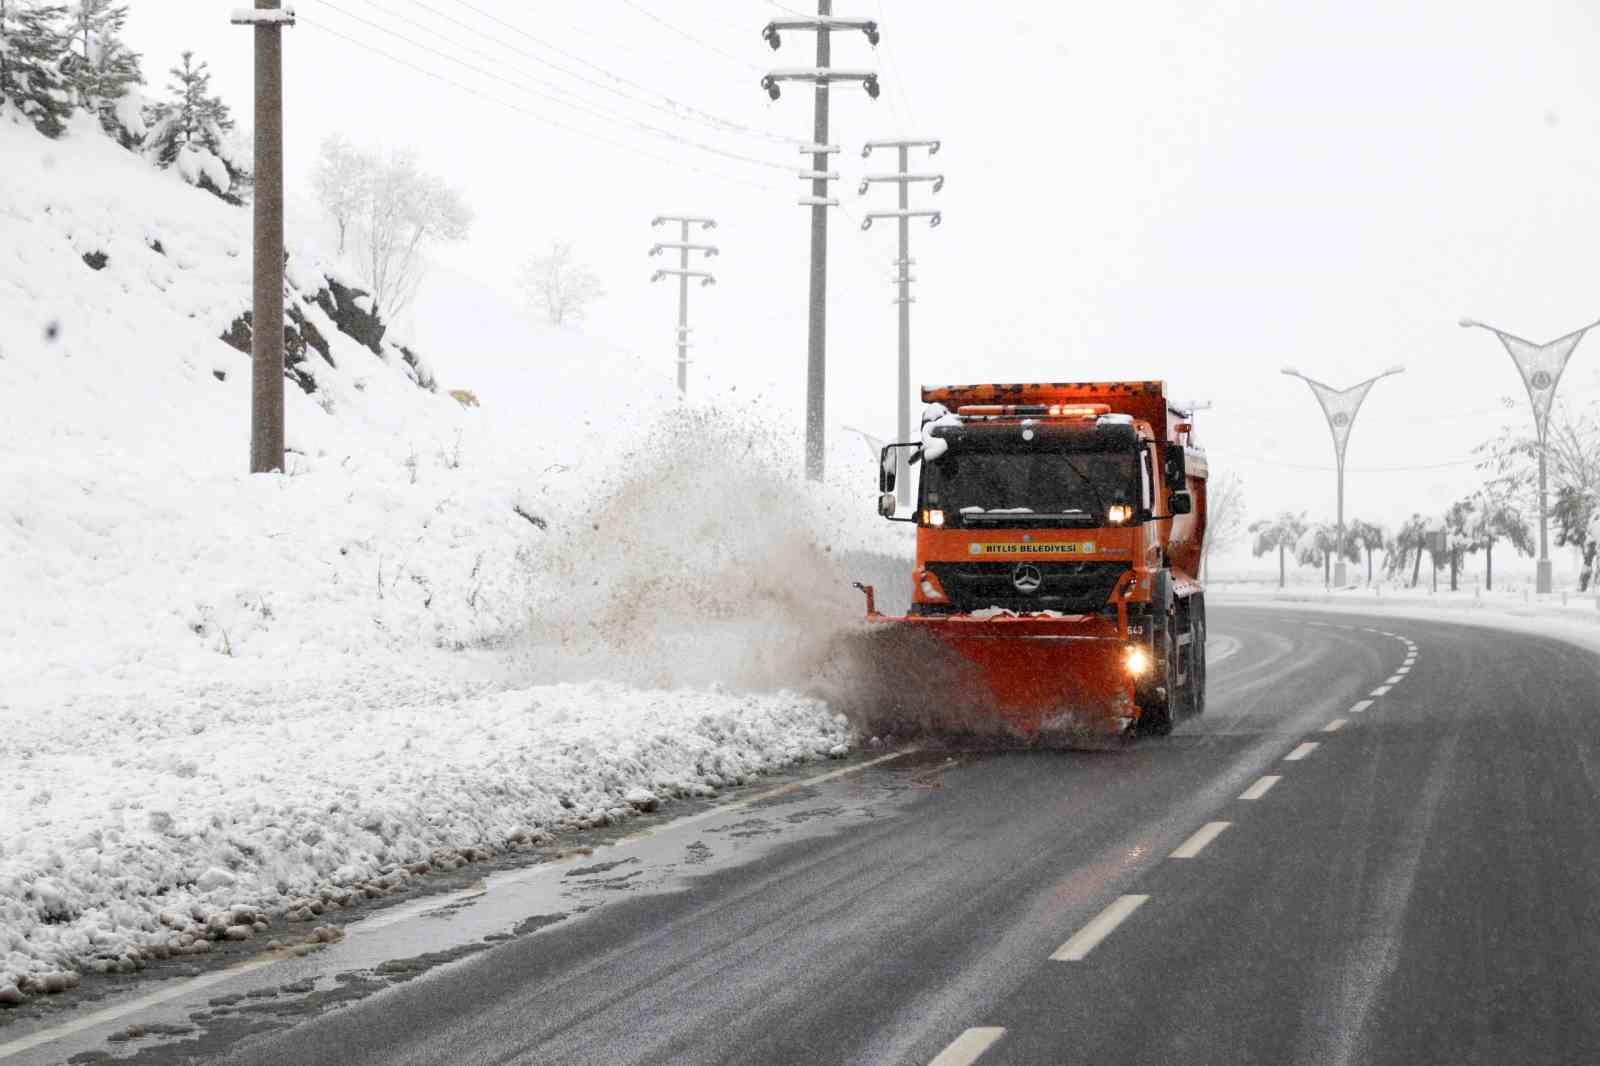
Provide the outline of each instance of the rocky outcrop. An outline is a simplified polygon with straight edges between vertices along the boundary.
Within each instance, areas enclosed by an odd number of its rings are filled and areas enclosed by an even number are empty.
[[[285,375],[308,394],[316,392],[317,359],[329,367],[337,366],[328,339],[306,312],[313,307],[323,312],[338,330],[387,362],[398,362],[414,383],[430,391],[436,391],[436,383],[423,358],[407,346],[383,340],[387,330],[369,294],[323,275],[324,284],[309,296],[286,284],[284,335]],[[233,320],[220,339],[242,353],[250,354],[253,334],[252,312],[246,311]]]
[[[328,286],[316,293],[315,301],[342,332],[356,340],[377,355],[384,355],[382,341],[387,328],[377,313],[374,303],[368,294],[358,289],[352,289],[333,279],[328,279]]]

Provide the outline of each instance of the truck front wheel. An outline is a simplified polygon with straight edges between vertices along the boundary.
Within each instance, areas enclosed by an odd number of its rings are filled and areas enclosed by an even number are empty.
[[[1137,723],[1137,730],[1141,735],[1168,736],[1175,726],[1174,708],[1178,706],[1181,697],[1177,684],[1177,647],[1170,614],[1163,627],[1155,632],[1153,657],[1156,673],[1149,691],[1140,700],[1140,716]]]

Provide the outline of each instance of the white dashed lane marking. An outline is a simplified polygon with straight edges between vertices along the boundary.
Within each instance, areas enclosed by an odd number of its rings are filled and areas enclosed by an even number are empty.
[[[1262,777],[1248,789],[1237,798],[1241,800],[1258,800],[1267,793],[1281,778],[1276,775],[1268,775]]]
[[[1396,670],[1396,675],[1403,676],[1409,674],[1411,667],[1409,666],[1402,666]]]
[[[1187,859],[1195,857],[1212,841],[1232,824],[1230,822],[1209,822],[1195,833],[1169,856],[1174,859]]]
[[[931,1061],[930,1066],[969,1066],[980,1058],[985,1052],[1002,1038],[1006,1031],[1003,1027],[978,1027],[967,1029]]]
[[[1373,697],[1380,697],[1387,694],[1390,690],[1390,685],[1382,685],[1375,689],[1369,694]]]
[[[1396,674],[1386,679],[1385,684],[1391,686],[1399,683],[1402,679],[1402,675]]]
[[[1348,723],[1348,720],[1344,718],[1336,718],[1331,721],[1323,728],[1322,732],[1329,733],[1336,732]]]
[[[1284,761],[1298,761],[1307,757],[1319,746],[1317,742],[1304,742],[1284,757]]]
[[[1081,961],[1135,911],[1149,899],[1149,895],[1131,894],[1120,897],[1053,953],[1051,961]]]
[[[1373,702],[1370,698],[1359,702],[1350,707],[1350,712],[1359,714],[1371,707]]]

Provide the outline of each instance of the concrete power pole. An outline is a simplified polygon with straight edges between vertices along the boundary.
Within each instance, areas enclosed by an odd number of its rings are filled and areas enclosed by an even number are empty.
[[[939,210],[911,210],[909,206],[909,185],[916,182],[929,182],[933,192],[937,193],[945,183],[943,174],[909,171],[909,153],[912,148],[926,148],[930,156],[939,152],[940,141],[931,139],[870,141],[863,148],[862,156],[867,159],[875,148],[894,148],[898,150],[898,172],[886,174],[869,174],[860,182],[859,193],[865,195],[873,183],[892,182],[898,185],[898,211],[867,212],[862,223],[863,230],[870,229],[875,218],[892,218],[898,220],[899,252],[896,262],[899,318],[899,359],[897,417],[897,441],[906,441],[910,439],[910,285],[914,279],[910,276],[909,227],[912,217],[927,217],[931,226],[939,225],[943,216]],[[898,466],[896,484],[899,503],[902,507],[910,505],[910,476],[906,453],[902,450],[897,453]]]
[[[254,26],[255,99],[254,104],[254,153],[255,191],[253,225],[252,384],[250,472],[254,473],[281,471],[284,466],[283,274],[284,270],[282,72],[281,29],[294,23],[293,11],[279,8],[277,0],[255,0],[254,10],[234,11],[231,23]]]
[[[877,99],[879,88],[876,72],[861,70],[836,70],[831,67],[831,32],[861,30],[875,47],[879,40],[877,23],[871,20],[834,17],[830,0],[818,0],[818,18],[794,18],[771,20],[761,34],[774,50],[780,47],[782,30],[813,31],[816,35],[816,67],[775,69],[763,77],[760,84],[774,101],[782,95],[778,84],[784,81],[810,82],[815,86],[813,143],[802,150],[812,153],[813,168],[800,174],[812,182],[812,193],[798,202],[812,209],[810,253],[806,427],[806,476],[813,481],[822,481],[825,469],[826,304],[827,209],[839,203],[828,195],[827,182],[838,177],[828,169],[828,155],[839,150],[829,143],[829,86],[836,81],[860,81],[870,97]]]
[[[656,216],[651,224],[656,227],[668,222],[677,222],[680,226],[680,241],[657,242],[650,250],[650,256],[657,256],[667,249],[676,249],[679,253],[679,267],[656,269],[651,278],[652,283],[674,274],[679,280],[679,292],[677,338],[677,387],[680,400],[686,396],[688,356],[688,281],[690,277],[700,277],[702,287],[715,284],[715,277],[708,272],[689,269],[689,254],[697,251],[709,258],[717,255],[719,251],[715,245],[690,243],[690,225],[697,224],[704,230],[716,228],[716,222],[708,218],[681,216]]]

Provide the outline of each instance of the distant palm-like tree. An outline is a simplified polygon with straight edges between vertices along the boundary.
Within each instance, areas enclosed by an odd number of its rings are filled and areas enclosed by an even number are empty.
[[[1358,519],[1351,522],[1347,529],[1347,543],[1355,546],[1365,552],[1367,567],[1367,585],[1371,585],[1373,581],[1373,553],[1382,550],[1386,547],[1386,532],[1379,524]]]
[[[1385,547],[1387,574],[1392,577],[1401,573],[1408,562],[1413,564],[1413,572],[1409,587],[1416,587],[1420,576],[1420,564],[1427,542],[1428,520],[1415,512],[1399,529]]]
[[[1284,511],[1275,518],[1258,520],[1249,526],[1249,532],[1253,535],[1252,550],[1254,556],[1260,557],[1275,549],[1278,551],[1280,566],[1280,589],[1286,585],[1286,559],[1288,550],[1295,547],[1306,528],[1305,515]]]
[[[1297,562],[1308,566],[1323,565],[1325,573],[1325,587],[1332,587],[1332,564],[1338,554],[1339,542],[1339,532],[1336,524],[1324,522],[1305,529],[1295,546]],[[1343,546],[1345,560],[1360,563],[1359,551],[1350,535],[1346,536]]]
[[[1513,501],[1505,494],[1487,488],[1457,503],[1451,508],[1452,530],[1462,537],[1464,550],[1473,553],[1481,549],[1485,552],[1485,588],[1492,591],[1492,555],[1495,544],[1501,541],[1509,542],[1518,553],[1532,556],[1534,549],[1531,528]]]

